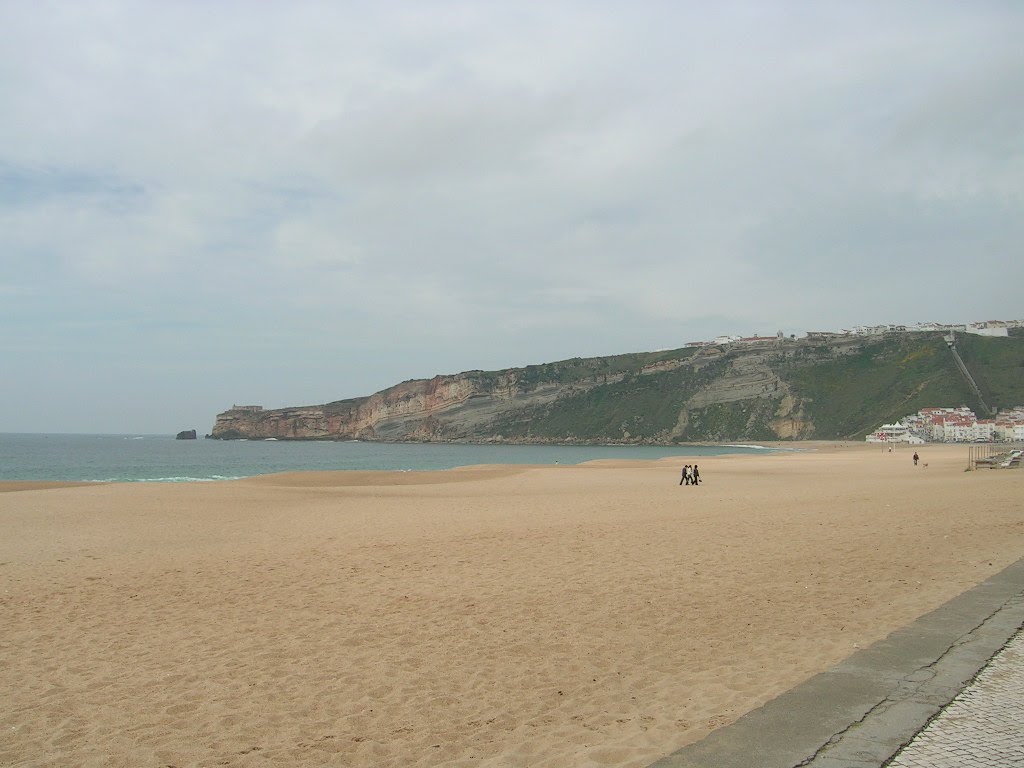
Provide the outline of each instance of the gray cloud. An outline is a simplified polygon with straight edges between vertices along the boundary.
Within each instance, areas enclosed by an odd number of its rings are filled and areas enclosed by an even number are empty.
[[[1016,3],[723,3],[711,9],[676,3],[581,3],[485,5],[459,2],[356,4],[266,2],[203,5],[123,2],[7,4],[0,14],[0,349],[14,374],[0,379],[0,430],[165,431],[205,426],[232,400],[287,405],[364,394],[408,377],[674,345],[727,332],[794,332],[864,323],[1018,316],[1024,198],[1024,58],[1019,45],[1024,11]],[[66,404],[38,422],[44,398]]]

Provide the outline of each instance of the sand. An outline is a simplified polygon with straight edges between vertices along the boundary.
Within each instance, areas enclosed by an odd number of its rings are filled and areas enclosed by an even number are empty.
[[[218,483],[13,488],[0,496],[0,765],[33,766],[299,766],[642,766],[703,736],[947,601],[1024,556],[1024,470],[964,472],[967,448],[926,446],[916,469],[909,449],[819,445],[807,453],[698,458],[705,483],[696,488],[678,487],[680,461],[595,463],[576,467],[480,467],[433,473],[300,473]]]

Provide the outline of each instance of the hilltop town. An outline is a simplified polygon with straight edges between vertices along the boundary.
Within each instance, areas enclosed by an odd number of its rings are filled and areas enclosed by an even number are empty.
[[[1024,328],[1024,320],[990,320],[967,323],[949,324],[930,322],[916,323],[911,325],[893,324],[862,326],[836,331],[808,331],[800,338],[806,340],[818,340],[825,341],[844,337],[867,336],[878,336],[895,333],[923,333],[927,332],[962,333],[994,337],[1007,337],[1011,329]],[[717,346],[735,344],[759,344],[792,340],[798,340],[796,335],[786,336],[781,330],[774,336],[756,336],[744,337],[737,335],[721,335],[709,341],[697,341],[689,342],[684,346],[691,347]]]
[[[904,442],[914,444],[929,442],[955,443],[1004,442],[1024,442],[1024,406],[1017,406],[999,413],[995,418],[979,419],[973,411],[965,406],[953,408],[929,407],[902,418],[893,424],[886,424],[865,438],[867,442]]]

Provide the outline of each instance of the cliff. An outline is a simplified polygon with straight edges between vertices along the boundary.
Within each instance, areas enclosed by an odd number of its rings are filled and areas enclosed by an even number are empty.
[[[222,439],[253,438],[413,441],[597,442],[662,443],[713,440],[837,439],[859,437],[878,425],[928,406],[975,404],[975,398],[938,333],[906,333],[881,336],[844,336],[824,341],[787,339],[563,361],[491,372],[475,371],[404,382],[369,396],[310,406],[265,410],[252,406],[236,407],[219,414],[210,436]],[[989,404],[1004,408],[1024,401],[1024,338],[960,338],[957,345]]]

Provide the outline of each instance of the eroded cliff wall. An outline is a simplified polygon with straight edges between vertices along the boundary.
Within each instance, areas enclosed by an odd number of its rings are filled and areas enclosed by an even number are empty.
[[[717,404],[760,398],[767,393],[785,392],[785,387],[765,361],[785,351],[773,348],[731,354],[715,348],[704,350],[676,350],[674,354],[655,354],[573,361],[494,372],[477,371],[404,382],[370,396],[318,405],[269,410],[231,409],[218,415],[210,436],[223,439],[349,439],[408,441],[476,441],[552,442],[577,441],[668,442],[687,438],[688,412]],[[586,396],[594,394],[617,398],[624,383],[639,382],[640,389],[653,382],[652,392],[657,392],[666,377],[694,381],[675,390],[688,396],[671,418],[671,425],[654,433],[631,431],[628,424],[610,429],[588,423]],[[780,415],[786,436],[806,436],[805,420],[791,418],[797,403],[790,397]],[[557,419],[555,428],[545,424],[546,417],[569,410],[569,419]],[[712,377],[700,373],[724,360],[728,363]]]
[[[515,370],[495,373],[472,372],[405,382],[367,397],[312,406],[261,411],[228,410],[218,415],[211,436],[215,438],[345,439],[426,441],[488,439],[490,424],[507,411],[549,403],[565,393],[566,386],[552,382],[522,386]]]
[[[843,438],[861,435],[877,425],[928,405],[971,403],[971,397],[938,334],[905,334],[886,338],[847,337],[825,341],[780,339],[757,344],[694,348],[567,361],[492,372],[477,371],[404,382],[369,396],[312,406],[266,410],[234,408],[217,415],[212,438],[343,439],[402,441],[598,442],[661,443],[702,440]],[[1006,393],[1004,399],[1017,396],[1018,389],[1004,385],[1024,363],[1024,339],[986,339],[971,343],[1004,345],[978,350],[976,375]]]

